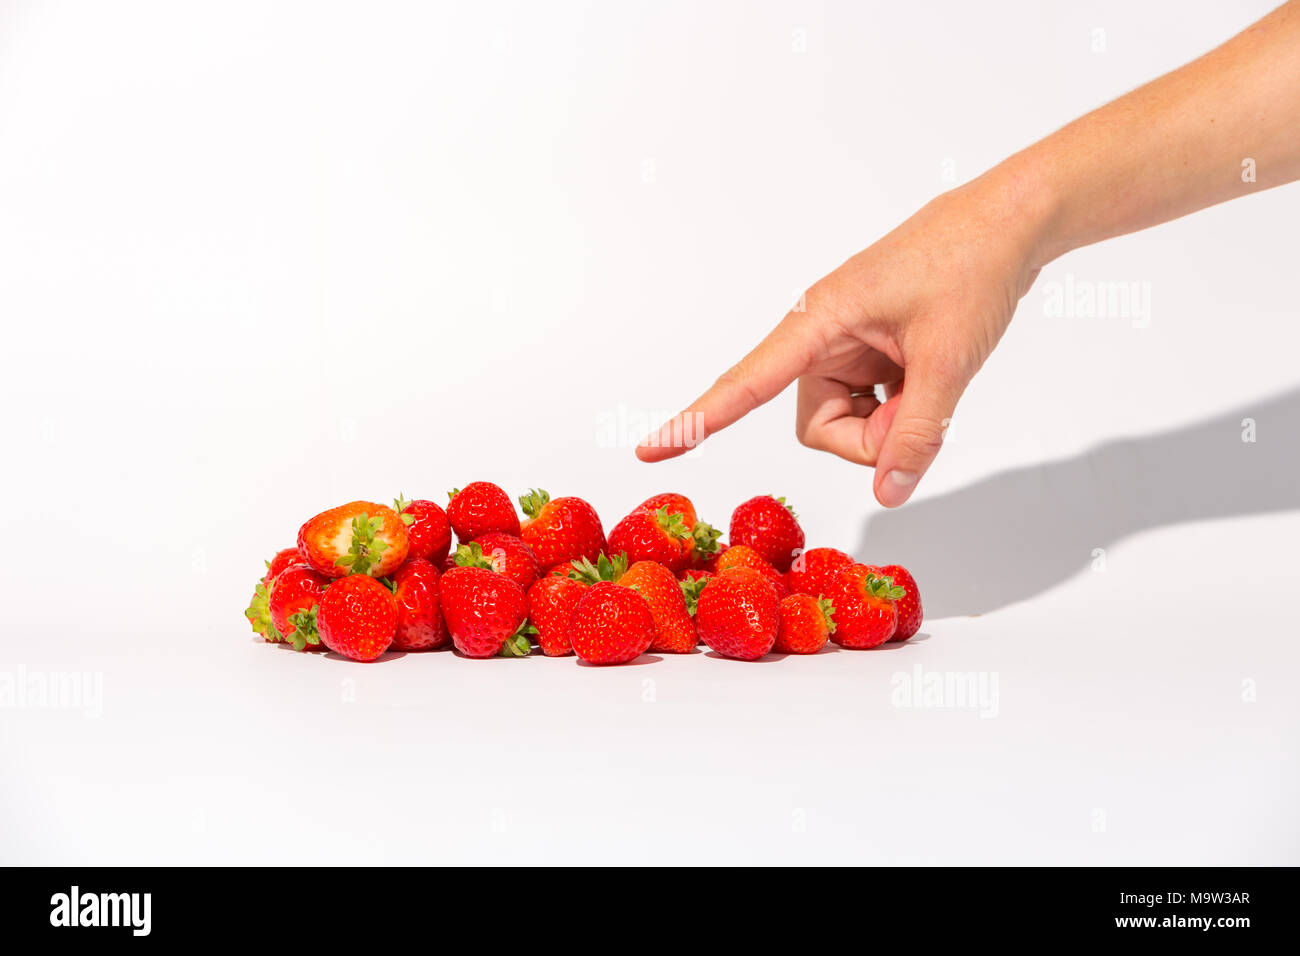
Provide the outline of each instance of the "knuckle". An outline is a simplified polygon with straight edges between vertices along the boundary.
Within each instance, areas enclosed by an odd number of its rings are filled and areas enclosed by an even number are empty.
[[[907,421],[895,423],[893,440],[899,454],[911,458],[926,460],[935,457],[942,446],[943,436],[943,428],[941,423],[920,419],[911,419]]]

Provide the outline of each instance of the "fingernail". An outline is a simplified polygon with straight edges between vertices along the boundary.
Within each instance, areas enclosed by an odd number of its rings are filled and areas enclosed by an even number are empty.
[[[896,507],[906,502],[919,478],[917,473],[897,470],[893,470],[886,475],[882,482],[880,495],[882,503],[888,507]]]

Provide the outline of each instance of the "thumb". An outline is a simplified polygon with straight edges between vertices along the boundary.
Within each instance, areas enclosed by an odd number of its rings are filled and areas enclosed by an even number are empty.
[[[907,366],[902,393],[898,397],[897,407],[884,438],[877,461],[874,489],[877,500],[886,507],[896,507],[906,502],[940,450],[948,424],[968,380],[931,362]]]

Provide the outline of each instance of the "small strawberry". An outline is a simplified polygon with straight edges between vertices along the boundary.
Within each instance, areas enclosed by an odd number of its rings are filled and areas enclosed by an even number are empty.
[[[647,601],[637,590],[607,581],[601,581],[587,588],[575,607],[569,625],[569,636],[574,652],[584,661],[591,664],[619,664],[628,662],[645,653],[656,637],[655,621]]]
[[[551,498],[545,490],[533,490],[519,498],[526,516],[520,535],[533,550],[541,567],[548,570],[556,565],[578,559],[595,560],[606,548],[606,540],[600,520],[594,508],[583,499],[572,497]]]
[[[456,567],[446,572],[441,579],[443,614],[456,649],[469,658],[484,658],[496,656],[526,656],[531,650],[529,636],[535,630],[528,625],[528,603],[526,593],[510,578],[482,567]]]
[[[460,489],[453,489],[449,494],[450,501],[446,513],[459,542],[468,543],[483,534],[491,532],[499,532],[520,536],[520,523],[512,502],[504,490],[491,482],[475,481]]]
[[[270,561],[265,562],[266,572],[255,587],[255,592],[244,614],[249,621],[253,630],[267,642],[276,643],[283,641],[284,637],[274,625],[269,608],[269,593],[274,580],[283,570],[302,561],[297,547],[279,550]]]
[[[796,552],[804,547],[805,537],[794,513],[785,503],[785,499],[765,495],[755,497],[739,505],[732,514],[728,537],[732,546],[747,545],[752,547],[781,573],[788,571]]]
[[[284,641],[292,644],[299,651],[321,649],[316,620],[318,606],[330,579],[304,564],[297,564],[279,573],[271,587],[269,597],[269,609],[275,628]]]
[[[416,557],[407,560],[391,577],[392,590],[398,606],[398,622],[392,645],[392,650],[409,651],[432,650],[448,646],[451,642],[441,610],[441,595],[440,574],[436,566],[427,559]]]
[[[681,515],[681,521],[690,531],[691,542],[687,557],[688,564],[700,566],[717,552],[719,548],[718,539],[722,533],[710,525],[698,520],[696,509],[690,499],[678,493],[662,493],[651,497],[635,508],[634,511],[657,512],[666,507],[668,516]],[[611,551],[619,551],[612,543],[613,533],[611,532]]]
[[[573,611],[582,595],[587,589],[587,584],[560,573],[565,566],[560,565],[550,574],[539,579],[527,590],[528,614],[531,624],[537,629],[539,646],[547,657],[571,655],[573,650],[569,635],[569,624]]]
[[[785,598],[780,605],[780,626],[774,648],[777,652],[800,654],[815,654],[823,648],[836,628],[834,621],[834,606],[831,600],[797,592]]]
[[[321,598],[316,618],[321,641],[329,649],[351,659],[363,662],[373,661],[384,653],[392,643],[399,621],[398,602],[388,587],[371,577],[363,574],[354,574],[331,583]]]
[[[490,532],[480,536],[468,545],[461,544],[454,555],[457,566],[487,567],[510,578],[526,590],[541,574],[537,559],[531,548],[518,537],[499,532]]]
[[[299,531],[298,544],[304,560],[318,572],[332,578],[339,578],[355,573],[384,577],[400,566],[408,555],[409,541],[405,525],[397,513],[386,506],[372,502],[356,501],[324,512],[308,520]]]
[[[835,583],[839,571],[855,563],[853,558],[846,553],[837,549],[824,547],[810,549],[798,555],[794,560],[786,576],[786,583],[791,592],[821,597],[828,593]]]
[[[408,500],[400,495],[393,506],[407,526],[409,545],[408,558],[422,558],[439,565],[449,552],[451,540],[451,527],[445,511],[435,502],[423,499]]]
[[[695,623],[688,609],[681,585],[668,567],[649,561],[637,561],[623,574],[618,583],[636,589],[645,599],[651,610],[656,632],[650,650],[671,653],[689,653],[698,644]]]
[[[261,581],[269,587],[280,573],[293,565],[303,563],[304,559],[297,547],[280,549],[270,561],[266,562],[267,570]]]
[[[753,548],[747,545],[733,545],[711,562],[709,569],[717,573],[736,568],[746,568],[758,572],[771,582],[777,594],[778,599],[784,598],[789,592],[784,576]]]
[[[879,568],[877,574],[890,578],[896,586],[902,587],[907,593],[894,601],[898,611],[898,621],[896,631],[889,640],[893,642],[901,642],[907,640],[918,632],[923,620],[923,610],[920,595],[913,575],[901,565],[891,564]]]
[[[831,640],[843,647],[853,649],[867,649],[875,647],[890,639],[896,629],[898,614],[894,601],[904,596],[906,590],[893,584],[892,578],[879,576],[869,565],[855,564],[839,571],[835,586],[827,596],[833,600],[836,611],[836,631]]]
[[[680,582],[706,580],[715,576],[715,572],[702,568],[689,567],[679,572],[677,576]]]
[[[625,554],[629,563],[652,560],[674,572],[685,567],[690,557],[694,539],[689,526],[685,524],[681,514],[671,514],[665,506],[656,511],[634,511],[616,524],[609,534],[608,551],[614,554]]]
[[[771,650],[775,642],[779,626],[779,601],[774,589],[761,573],[747,568],[735,568],[720,573],[704,586],[698,597],[696,620],[699,637],[713,650],[723,656],[749,661],[760,659]]]

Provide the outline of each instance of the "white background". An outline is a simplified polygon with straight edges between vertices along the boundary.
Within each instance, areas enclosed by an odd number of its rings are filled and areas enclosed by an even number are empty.
[[[1066,257],[1047,269],[961,406],[944,452],[910,506],[888,515],[873,502],[870,472],[797,446],[789,393],[682,461],[643,466],[608,425],[676,411],[763,334],[806,286],[939,193],[1082,112],[1208,49],[1267,11],[1269,2],[874,3],[740,2],[362,4],[9,2],[0,3],[0,321],[4,321],[1,676],[89,672],[103,681],[102,714],[9,701],[0,714],[0,863],[381,862],[1300,863],[1298,576],[1297,188],[1277,190]],[[241,614],[263,563],[312,513],[353,498],[434,497],[477,478],[589,497],[608,524],[651,492],[684,490],[715,524],[753,493],[787,494],[814,544],[912,565],[931,613],[921,639],[897,649],[741,664],[699,654],[601,670],[567,660],[467,661],[448,654],[406,655],[367,666],[255,644]],[[1045,283],[1075,280],[1150,282],[1151,323],[1045,316]],[[893,694],[915,671],[997,678],[996,709],[901,707]],[[1244,417],[1257,420],[1257,442],[1241,442]]]

